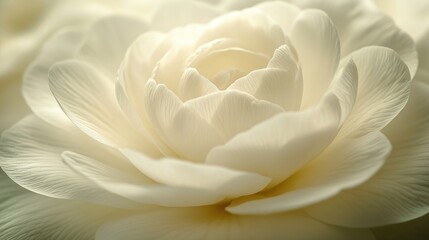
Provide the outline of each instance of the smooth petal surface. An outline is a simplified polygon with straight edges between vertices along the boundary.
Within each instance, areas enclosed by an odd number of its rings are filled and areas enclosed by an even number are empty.
[[[140,153],[130,150],[123,150],[122,153],[139,169],[147,176],[157,182],[171,186],[178,186],[213,191],[224,195],[228,198],[232,198],[252,194],[261,190],[271,182],[269,178],[257,174],[238,171],[216,166],[212,166],[203,164],[197,164],[174,159],[169,159],[157,160],[151,159]]]
[[[364,184],[353,189],[344,191],[334,198],[308,208],[307,212],[317,219],[337,225],[352,227],[372,227],[402,222],[424,215],[429,211],[427,200],[429,196],[429,179],[427,168],[429,158],[427,148],[429,141],[429,124],[428,113],[429,105],[427,101],[429,87],[421,83],[416,83],[412,90],[412,94],[410,100],[405,108],[393,122],[388,125],[384,132],[391,142],[393,148],[392,152],[384,165],[377,174]]]
[[[324,93],[328,87],[335,73],[339,63],[341,55],[339,39],[334,25],[329,18],[324,12],[317,10],[305,10],[298,15],[293,24],[290,37],[297,51],[299,60],[301,64],[303,77],[303,91],[302,108],[306,108],[320,101]]]
[[[357,95],[353,109],[343,126],[342,134],[346,135],[350,134],[356,136],[363,135],[367,133],[380,130],[388,124],[402,109],[405,105],[409,96],[411,79],[408,68],[395,52],[391,49],[380,47],[370,47],[361,49],[350,56],[355,62],[358,73],[358,90]],[[347,59],[342,61],[349,61]]]
[[[63,162],[61,157],[61,153],[66,150],[70,149],[95,156],[109,162],[109,158],[118,162],[118,160],[84,135],[76,131],[72,132],[68,132],[54,127],[33,116],[26,118],[8,130],[3,133],[0,145],[0,165],[5,172],[18,184],[34,192],[51,197],[69,199],[75,199],[94,202],[121,207],[125,207],[136,206],[132,202],[115,195],[109,193],[101,189],[91,182],[85,179],[67,167]]]
[[[121,111],[117,102],[113,83],[105,76],[101,74],[93,67],[84,62],[70,60],[54,64],[49,73],[50,88],[55,97],[64,111],[74,124],[90,136],[103,143],[113,147],[134,147],[140,149],[144,149],[148,154],[157,155],[157,149],[141,134],[132,126],[130,122]]]
[[[275,52],[267,67],[263,69],[253,71],[244,77],[236,80],[228,89],[234,89],[245,92],[261,100],[265,100],[278,105],[289,111],[298,110],[300,107],[302,95],[302,74],[295,55],[288,45],[281,45]]]
[[[390,152],[391,148],[389,141],[380,133],[373,133],[357,139],[347,139],[332,145],[314,160],[286,181],[273,189],[256,197],[256,200],[244,198],[233,203],[227,207],[227,211],[236,214],[265,214],[276,213],[284,211],[289,211],[322,201],[339,193],[341,190],[354,187],[364,182],[374,175],[377,170],[379,170]]]
[[[192,109],[210,124],[215,127],[225,142],[227,141],[239,133],[249,129],[255,125],[276,115],[284,111],[278,106],[269,102],[258,100],[247,94],[236,91],[222,91],[191,100],[185,103],[185,107]]]
[[[389,17],[379,11],[372,0],[363,0],[359,1],[351,0],[344,0],[340,2],[335,1],[313,0],[301,1],[303,0],[286,0],[304,9],[308,8],[313,9],[319,9],[327,13],[338,31],[339,38],[341,43],[341,49],[342,57],[346,56],[355,51],[367,46],[382,46],[390,48],[397,52],[408,67],[411,76],[414,76],[417,68],[417,54],[415,45],[412,38],[396,26],[395,22]]]
[[[224,166],[234,169],[258,173],[273,178],[270,186],[277,184],[284,180],[316,156],[332,141],[336,134],[339,124],[341,112],[338,100],[334,95],[328,95],[320,105],[316,107],[303,112],[288,112],[280,114],[255,126],[249,130],[237,135],[224,145],[213,148],[207,157],[206,162],[210,164]]]
[[[55,126],[60,125],[66,127],[70,127],[71,123],[58,104],[49,87],[48,73],[51,66],[56,62],[65,60],[73,57],[84,37],[83,31],[70,29],[61,31],[56,34],[49,40],[45,44],[38,57],[29,67],[24,74],[23,87],[22,92],[27,103],[35,114]]]
[[[300,14],[300,10],[297,6],[280,1],[275,1],[271,2],[264,2],[255,6],[257,8],[261,10],[265,13],[271,18],[278,24],[279,24],[283,31],[285,35],[289,35],[293,25],[294,19]]]
[[[296,214],[280,215],[272,215],[264,217],[246,216],[236,216],[225,213],[221,208],[205,208],[181,209],[178,208],[174,209],[161,209],[113,221],[101,227],[97,233],[96,240],[114,240],[118,239],[139,240],[143,236],[148,239],[155,239],[166,240],[170,239],[187,240],[210,239],[210,240],[227,239],[249,239],[253,240],[272,239],[283,239],[306,240],[310,239],[331,240],[374,240],[372,233],[368,230],[348,229],[336,227],[324,224],[306,216]]]
[[[59,200],[36,194],[23,189],[11,180],[0,170],[0,189],[1,193],[0,198],[0,239],[40,239],[53,240],[62,239],[66,240],[85,239],[92,239],[100,225],[106,222],[106,220],[116,215],[119,212],[115,209],[92,204],[68,200]]]
[[[169,207],[189,207],[214,204],[223,200],[225,197],[211,190],[193,188],[185,186],[169,186],[157,183],[148,178],[140,173],[140,175],[136,174],[130,174],[130,172],[118,170],[86,156],[71,152],[64,152],[62,156],[66,164],[72,169],[85,177],[107,191],[137,202]]]
[[[83,60],[88,61],[91,65],[95,66],[112,81],[114,81],[116,76],[116,72],[129,46],[138,36],[147,30],[146,25],[140,20],[128,17],[113,16],[104,18],[98,21],[90,28],[82,45],[77,53],[77,58]]]
[[[145,108],[148,116],[161,138],[180,156],[185,159],[200,162],[204,160],[207,153],[213,147],[222,143],[223,141],[220,135],[214,127],[210,125],[207,121],[200,117],[197,112],[190,108],[185,107],[180,99],[164,85],[160,85],[152,80],[146,84],[145,95]]]

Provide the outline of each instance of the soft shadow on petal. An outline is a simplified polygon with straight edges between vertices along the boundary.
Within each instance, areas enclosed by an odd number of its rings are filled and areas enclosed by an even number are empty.
[[[339,123],[341,115],[341,109],[337,97],[331,94],[326,96],[320,105],[302,112],[287,112],[279,114],[255,126],[249,130],[238,134],[224,145],[213,148],[208,155],[206,161],[209,164],[224,166],[234,169],[258,173],[262,175],[274,178],[269,186],[274,186],[284,180],[319,154],[323,149],[329,145],[336,135],[339,127]]]
[[[396,52],[388,48],[380,47],[367,47],[357,51],[350,56],[354,61],[356,65],[358,78],[358,84],[357,95],[353,109],[347,118],[340,134],[359,136],[371,132],[380,130],[388,124],[403,108],[407,102],[409,96],[411,79],[408,68]],[[347,58],[342,61],[349,61]]]
[[[234,170],[222,167],[188,162],[175,159],[167,159],[157,160],[151,159],[140,153],[127,149],[121,151],[131,162],[147,176],[157,182],[171,186],[177,186],[186,187],[211,191],[222,194],[227,198],[233,198],[258,192],[268,185],[271,179],[257,174]]]
[[[114,83],[92,66],[82,61],[68,60],[54,65],[49,72],[49,79],[50,89],[64,111],[73,123],[83,131],[96,140],[113,147],[130,147],[144,150],[148,154],[155,156],[160,155],[156,147],[142,134],[138,131],[135,128],[120,109],[115,94]]]
[[[101,147],[76,129],[72,132],[65,131],[52,126],[46,123],[34,116],[29,116],[18,123],[3,133],[0,144],[0,165],[5,172],[18,184],[34,192],[51,197],[82,200],[120,207],[128,207],[135,206],[135,203],[105,191],[101,189],[93,183],[87,180],[70,169],[62,160],[61,153],[66,150],[73,150],[96,157],[118,168],[126,167],[127,162],[119,159]]]
[[[331,199],[308,208],[307,212],[316,218],[332,224],[351,227],[372,227],[408,221],[426,214],[429,210],[429,174],[427,170],[429,155],[428,149],[429,139],[429,120],[428,115],[429,103],[427,99],[429,92],[429,87],[424,84],[416,82],[413,87],[410,99],[406,107],[383,131],[391,142],[393,148],[391,154],[377,174],[368,181],[360,186],[343,192]]]
[[[154,239],[167,240],[171,239],[186,240],[191,240],[208,239],[212,240],[227,239],[247,239],[251,240],[278,239],[309,240],[309,239],[328,240],[375,240],[372,234],[369,230],[363,229],[347,229],[324,224],[306,216],[297,213],[281,215],[273,215],[261,217],[253,216],[235,216],[224,212],[222,208],[175,208],[154,210],[140,215],[136,215],[116,220],[106,224],[100,228],[96,235],[96,240],[114,240],[118,239],[139,240],[143,236],[148,239]]]
[[[341,190],[351,188],[361,184],[370,178],[380,169],[391,150],[390,144],[385,136],[379,132],[374,133],[355,139],[345,139],[330,146],[319,156],[284,182],[271,190],[253,198],[252,197],[240,199],[228,206],[227,211],[237,214],[267,214],[293,210],[307,206],[327,199],[339,193]]]
[[[341,57],[340,42],[334,25],[329,18],[324,12],[317,10],[305,10],[298,15],[293,24],[290,36],[292,42],[297,51],[300,64],[301,64],[303,77],[303,96],[301,108],[304,109],[319,102],[332,80],[337,69]]]
[[[377,228],[373,228],[372,230],[377,240],[402,240],[406,239],[421,240],[425,240],[429,239],[429,233],[428,229],[429,223],[429,213],[424,216],[414,220],[403,223],[390,225],[382,227]]]
[[[62,239],[66,240],[87,239],[93,239],[99,226],[119,215],[119,211],[115,209],[93,204],[70,200],[63,200],[55,199],[33,193],[23,189],[11,180],[0,170],[0,239],[36,239],[53,240]]]
[[[82,30],[67,29],[59,32],[46,42],[40,54],[25,72],[23,80],[23,87],[22,91],[26,101],[34,113],[41,118],[53,125],[56,126],[60,125],[64,127],[70,127],[72,124],[59,105],[52,93],[49,87],[48,73],[50,68],[54,63],[68,59],[73,58],[75,53],[84,37],[84,31]]]

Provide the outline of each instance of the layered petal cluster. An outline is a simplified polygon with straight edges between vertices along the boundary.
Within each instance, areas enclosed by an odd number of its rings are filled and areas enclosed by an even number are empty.
[[[334,4],[330,1],[263,2],[250,7],[246,1],[223,1],[216,6],[194,1],[165,1],[150,20],[128,15],[111,16],[100,19],[87,28],[62,30],[47,41],[38,57],[25,72],[23,88],[24,98],[34,113],[3,133],[0,144],[0,167],[14,182],[35,193],[17,205],[12,204],[14,199],[31,193],[12,192],[0,210],[7,217],[8,225],[0,223],[0,238],[14,239],[36,234],[42,238],[67,239],[189,239],[376,239],[370,228],[412,220],[429,212],[429,117],[428,84],[411,80],[417,75],[417,51],[413,40],[370,3],[357,1],[344,1]],[[27,200],[43,196],[51,197],[37,203],[55,206],[51,211],[32,216],[34,209],[23,208],[22,212],[14,213]],[[33,226],[24,234],[13,230],[28,224],[21,216],[32,215],[28,222],[41,220],[41,231],[37,233]],[[91,211],[80,222],[80,211],[93,207]],[[56,223],[48,217],[66,212]],[[70,224],[65,230],[53,226]]]

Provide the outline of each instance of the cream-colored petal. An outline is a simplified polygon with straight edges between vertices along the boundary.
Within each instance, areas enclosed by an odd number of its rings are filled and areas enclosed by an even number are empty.
[[[291,40],[297,51],[302,70],[303,78],[303,89],[302,108],[304,109],[319,102],[331,82],[334,75],[337,69],[341,55],[339,39],[334,25],[329,18],[324,12],[317,10],[304,10],[296,18],[293,24],[290,36]]]
[[[33,116],[26,118],[8,130],[3,133],[0,144],[0,165],[5,172],[18,184],[34,192],[54,198],[75,199],[122,207],[136,206],[132,202],[103,190],[91,182],[76,173],[67,167],[63,162],[61,158],[61,153],[66,150],[71,149],[102,159],[107,163],[111,161],[116,162],[116,167],[125,163],[95,143],[89,138],[77,130],[70,132],[52,126]]]
[[[67,29],[69,30],[63,30],[57,33],[50,39],[46,42],[40,54],[34,62],[29,67],[26,71],[23,78],[23,94],[26,101],[31,109],[36,115],[55,126],[60,125],[64,127],[70,127],[72,124],[58,104],[49,87],[48,73],[51,66],[56,62],[68,59],[73,57],[84,37],[84,30]]]
[[[319,154],[333,139],[336,135],[339,125],[341,111],[338,99],[333,95],[327,95],[320,105],[302,112],[288,112],[280,114],[259,124],[247,131],[237,135],[224,145],[213,148],[207,157],[206,162],[210,164],[224,166],[234,169],[258,173],[262,175],[274,178],[270,185],[271,187],[283,181]]]
[[[148,117],[160,136],[168,146],[178,154],[182,158],[193,161],[202,162],[210,149],[224,142],[215,128],[204,119],[199,116],[197,112],[193,109],[186,107],[179,98],[164,85],[158,84],[152,80],[146,84],[145,95],[145,107]]]
[[[347,118],[342,129],[342,135],[353,135],[357,136],[380,130],[385,126],[400,112],[407,102],[410,90],[411,78],[407,67],[396,52],[390,49],[382,47],[369,47],[359,50],[350,56],[355,62],[358,74],[358,90],[353,110]],[[342,61],[348,61],[347,59]]]
[[[132,126],[130,122],[125,116],[120,109],[115,94],[114,83],[108,79],[105,75],[100,74],[96,69],[87,63],[73,60],[68,60],[54,65],[49,72],[49,77],[50,89],[64,111],[73,123],[83,131],[98,141],[113,147],[132,147],[144,150],[149,154],[154,155],[158,154],[157,149],[140,133]]]
[[[194,68],[188,68],[184,72],[180,81],[179,88],[179,95],[182,100],[185,101],[202,96],[215,92],[219,90],[211,81],[203,76]]]
[[[157,182],[171,186],[186,187],[211,191],[224,195],[227,198],[235,198],[240,196],[252,194],[261,190],[270,182],[269,178],[257,174],[238,171],[221,167],[187,162],[175,159],[169,159],[157,160],[151,159],[140,153],[130,150],[125,150],[121,151],[131,162],[147,176]]]
[[[369,0],[363,0],[357,1],[353,0],[331,1],[309,0],[305,1],[299,0],[286,0],[302,8],[318,9],[322,10],[328,14],[337,29],[341,44],[341,52],[343,57],[366,46],[382,46],[390,48],[397,52],[408,67],[412,77],[415,73],[417,68],[417,53],[413,39],[400,29],[391,18],[380,12],[375,5],[373,1]]]
[[[121,62],[124,57],[127,50],[131,43],[141,34],[147,31],[147,27],[142,20],[129,17],[121,16],[112,16],[110,17],[103,18],[95,23],[89,30],[82,45],[77,53],[77,58],[87,61],[92,65],[95,66],[113,81],[115,80],[117,71]]]
[[[242,92],[226,90],[228,91],[224,91],[218,92],[188,101],[183,105],[187,108],[194,110],[200,116],[217,129],[224,142],[230,139],[236,135],[251,128],[255,125],[283,112],[283,109],[279,106],[266,101],[256,99],[250,95]]]
[[[106,224],[100,228],[96,235],[96,240],[114,240],[118,239],[139,240],[143,236],[148,239],[171,240],[169,239],[184,240],[192,240],[205,239],[209,240],[230,239],[247,239],[252,240],[275,239],[283,239],[306,240],[313,239],[328,240],[375,240],[372,234],[369,230],[363,229],[348,229],[327,225],[310,218],[307,216],[298,214],[278,215],[273,215],[261,217],[253,216],[237,216],[226,213],[220,208],[172,208],[168,209],[161,209],[119,219]]]
[[[157,11],[152,19],[151,24],[152,28],[158,30],[163,31],[167,31],[172,29],[178,27],[184,26],[190,24],[199,24],[206,23],[220,14],[219,10],[203,1],[192,1],[188,0],[177,2],[179,1],[164,1],[159,6]]]
[[[302,75],[300,67],[296,61],[296,57],[287,45],[281,45],[275,52],[273,57],[268,64],[267,68],[253,71],[247,75],[235,81],[228,89],[234,89],[248,93],[261,100],[265,100],[276,104],[289,111],[298,110],[300,107],[302,95]]]
[[[357,139],[347,139],[332,145],[314,160],[307,165],[290,178],[275,188],[255,198],[243,199],[233,202],[227,209],[230,213],[247,215],[254,214],[268,214],[294,210],[300,208],[325,200],[337,194],[342,190],[354,187],[364,182],[374,175],[377,170],[379,170],[390,152],[391,148],[389,141],[380,133],[373,133]]]
[[[429,87],[421,83],[416,83],[413,88],[410,100],[404,110],[383,130],[393,146],[392,152],[381,169],[368,181],[356,188],[344,191],[334,198],[308,208],[307,212],[316,218],[332,224],[351,227],[374,227],[407,221],[426,214],[429,210],[429,183],[428,166],[429,124],[428,114],[429,104],[427,98],[429,91]]]
[[[280,25],[285,35],[289,35],[293,25],[294,20],[300,14],[300,9],[296,6],[285,2],[279,1],[272,1],[268,2],[264,2],[255,6],[257,8],[261,10],[265,13],[271,18],[278,24]]]
[[[204,189],[185,186],[169,186],[155,182],[143,175],[134,174],[116,169],[83,155],[71,152],[64,152],[62,156],[65,162],[70,168],[89,179],[101,188],[107,191],[140,203],[150,204],[169,207],[189,207],[214,204],[223,200],[224,196],[215,192],[211,189]]]

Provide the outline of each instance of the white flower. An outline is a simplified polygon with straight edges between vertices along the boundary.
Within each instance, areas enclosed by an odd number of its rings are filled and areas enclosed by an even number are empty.
[[[217,5],[188,1],[165,1],[149,21],[134,15],[105,17],[86,29],[65,29],[48,40],[42,52],[26,71],[23,88],[24,96],[34,115],[25,118],[4,133],[0,145],[0,164],[5,173],[15,182],[38,195],[15,189],[8,180],[1,181],[7,201],[0,208],[0,235],[2,239],[23,239],[33,236],[44,239],[143,239],[376,239],[370,228],[407,221],[422,216],[429,211],[429,118],[428,86],[420,81],[412,82],[417,70],[417,54],[414,41],[371,3],[351,0],[338,2],[328,1],[264,2],[243,10],[230,11],[247,7],[247,1],[223,1]]]

